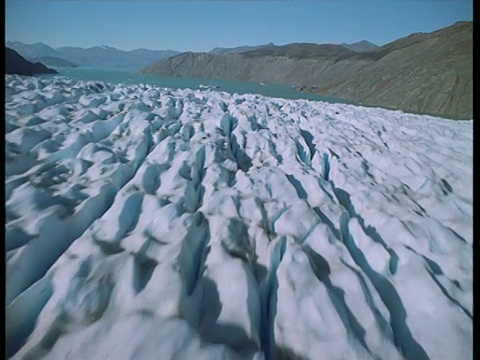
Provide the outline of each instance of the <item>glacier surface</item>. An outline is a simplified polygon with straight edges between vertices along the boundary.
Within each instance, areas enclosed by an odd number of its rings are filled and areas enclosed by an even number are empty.
[[[6,156],[6,328],[7,358],[16,359],[473,359],[473,261],[472,254],[473,124],[380,109],[310,101],[269,98],[258,95],[232,95],[215,91],[176,90],[147,85],[119,85],[63,78],[31,78],[5,76]]]

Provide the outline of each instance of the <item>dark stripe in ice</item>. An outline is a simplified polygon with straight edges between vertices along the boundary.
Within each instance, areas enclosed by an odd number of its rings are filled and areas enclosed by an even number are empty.
[[[394,342],[397,347],[407,359],[429,360],[429,357],[421,345],[414,338],[406,322],[407,314],[400,297],[395,288],[385,277],[373,270],[362,252],[357,246],[349,232],[348,225],[349,217],[345,212],[341,219],[341,229],[342,239],[345,245],[355,262],[362,270],[372,283],[390,314],[390,322],[394,337]]]
[[[285,237],[281,237],[276,245],[273,251],[269,272],[260,287],[260,295],[262,314],[261,312],[260,333],[260,341],[262,350],[267,360],[272,360],[276,358],[276,348],[274,334],[274,324],[277,308],[277,297],[278,281],[276,273],[279,266],[283,258],[287,246]]]

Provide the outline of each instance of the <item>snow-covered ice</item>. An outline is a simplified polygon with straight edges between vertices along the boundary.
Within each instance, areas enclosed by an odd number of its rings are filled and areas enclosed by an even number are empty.
[[[175,90],[146,85],[113,85],[101,82],[9,76],[5,76],[6,158],[6,328],[7,356],[13,359],[412,359],[473,359],[473,281],[472,234],[473,144],[472,121],[457,121],[353,105],[270,98],[257,95],[235,95],[209,90]]]

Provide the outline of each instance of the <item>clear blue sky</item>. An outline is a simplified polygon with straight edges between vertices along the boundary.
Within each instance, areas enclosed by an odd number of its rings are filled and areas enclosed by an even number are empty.
[[[76,1],[72,0],[57,1],[51,0],[6,0],[6,40],[28,43],[43,42],[53,47],[66,46],[88,47],[98,45],[107,45],[126,50],[144,48],[160,50],[171,49],[182,51],[210,51],[214,46],[229,47],[244,45],[258,45],[273,42],[277,45],[295,42],[328,43],[354,42],[366,39],[378,45],[382,45],[415,32],[430,32],[462,20],[473,20],[473,0],[334,0],[248,1],[166,1],[156,0],[144,1],[122,0],[101,1],[87,0]]]

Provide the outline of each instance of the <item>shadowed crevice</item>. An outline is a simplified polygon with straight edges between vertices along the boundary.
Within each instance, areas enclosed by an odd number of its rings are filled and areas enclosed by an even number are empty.
[[[392,275],[396,273],[399,261],[399,258],[395,251],[388,245],[386,243],[377,231],[375,227],[368,225],[367,227],[363,218],[356,212],[354,207],[351,201],[350,196],[345,190],[332,186],[334,192],[337,198],[340,203],[347,211],[350,218],[356,218],[363,232],[369,237],[376,243],[380,244],[388,253],[390,257],[389,265],[389,269]]]
[[[324,152],[323,157],[323,177],[325,181],[329,181],[330,165],[330,158],[328,154]]]
[[[312,269],[318,280],[324,283],[327,288],[330,300],[338,314],[347,332],[352,332],[363,347],[371,354],[371,352],[365,340],[366,331],[355,316],[351,311],[345,300],[345,294],[344,290],[333,285],[329,276],[331,272],[328,261],[315,251],[308,245],[303,245],[302,248],[304,252],[307,256]]]
[[[305,190],[299,180],[298,180],[292,175],[286,174],[286,176],[288,180],[292,185],[295,189],[299,198],[305,200],[307,200],[308,196]]]
[[[198,331],[202,339],[213,343],[226,345],[234,350],[244,359],[248,359],[258,352],[258,345],[251,339],[244,329],[233,323],[219,323],[218,318],[221,313],[223,305],[220,299],[218,288],[216,283],[208,277],[202,277],[201,284],[202,297],[200,301],[200,306],[199,310],[200,314]]]
[[[468,309],[467,309],[452,296],[437,278],[437,276],[444,276],[451,282],[455,283],[455,281],[448,279],[442,270],[438,263],[419,253],[412,248],[406,245],[406,248],[422,258],[425,261],[429,275],[435,283],[439,288],[443,294],[445,296],[454,304],[462,310],[469,318],[473,320],[473,316]]]
[[[406,322],[407,314],[400,297],[392,284],[388,280],[371,268],[371,267],[361,250],[358,248],[349,232],[348,225],[348,218],[344,217],[341,222],[341,232],[343,241],[350,254],[355,262],[362,270],[370,280],[390,314],[390,322],[396,347],[400,349],[402,353],[407,359],[431,360],[423,348],[414,338]]]
[[[304,140],[306,144],[310,151],[310,161],[312,160],[316,151],[315,144],[313,141],[314,138],[312,134],[308,131],[301,129],[300,128],[300,133]]]
[[[154,270],[157,265],[156,261],[147,257],[144,253],[138,253],[134,255],[133,280],[133,288],[137,294],[141,292],[146,286],[150,280],[154,271]]]
[[[275,319],[277,311],[277,300],[278,279],[276,273],[285,253],[286,247],[286,238],[282,237],[279,241],[274,250],[271,262],[270,270],[260,288],[261,311],[260,334],[260,338],[261,348],[265,356],[265,360],[272,360],[277,358],[276,353],[275,336],[274,331]]]
[[[252,160],[239,145],[238,143],[235,135],[231,135],[230,138],[230,148],[231,152],[235,158],[236,161],[238,166],[243,172],[247,173],[252,166]]]

